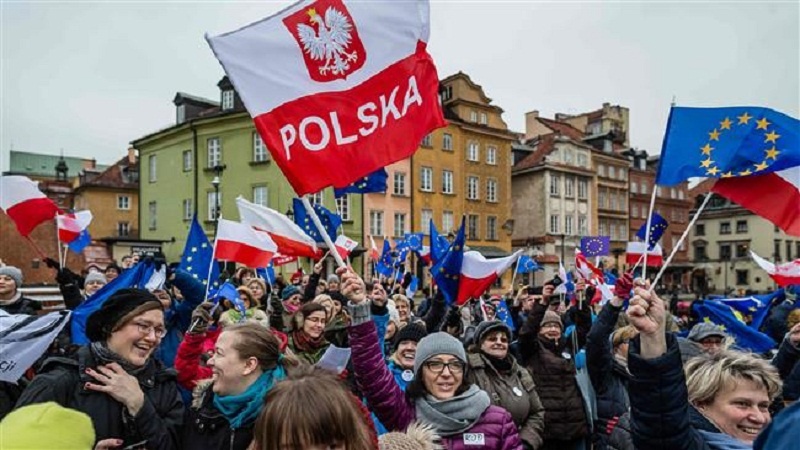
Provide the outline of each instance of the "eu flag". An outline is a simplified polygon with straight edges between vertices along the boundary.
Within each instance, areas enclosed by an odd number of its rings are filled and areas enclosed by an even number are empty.
[[[317,242],[324,242],[322,235],[307,212],[303,203],[300,199],[293,199],[294,219],[295,223],[302,228],[305,233]],[[313,208],[320,220],[326,234],[330,237],[332,241],[336,239],[336,231],[342,223],[341,217],[320,205],[314,203]]]
[[[582,254],[587,257],[596,256],[604,256],[609,254],[610,246],[610,236],[590,236],[588,237],[582,237],[580,245]]]
[[[525,255],[521,255],[517,262],[516,273],[521,274],[527,273],[543,269],[538,263],[529,256]]]
[[[82,252],[84,248],[91,244],[91,238],[89,233],[87,229],[83,229],[80,233],[77,238],[68,244],[69,249],[78,254]]]
[[[380,258],[376,264],[375,269],[378,273],[384,276],[391,276],[393,272],[393,260],[392,253],[388,238],[384,239],[384,243],[382,253]]]
[[[758,353],[762,353],[770,350],[776,347],[776,343],[767,335],[747,326],[744,322],[738,319],[731,307],[720,302],[707,300],[693,304],[693,308],[700,320],[717,324],[722,326],[729,335],[735,339],[736,343],[736,347]]]
[[[256,268],[256,275],[261,278],[266,280],[268,287],[271,286],[275,279],[275,275],[273,262],[271,260],[269,264],[266,268]]]
[[[414,275],[412,275],[412,277],[411,281],[406,289],[406,296],[410,298],[413,298],[415,294],[418,289],[419,283],[419,278]]]
[[[451,304],[455,302],[457,298],[459,281],[460,277],[463,258],[465,238],[465,222],[462,216],[462,222],[455,239],[449,246],[443,256],[434,265],[431,269],[431,273],[433,278],[443,295],[447,304]]]
[[[496,308],[495,314],[497,319],[498,320],[505,323],[512,331],[515,331],[515,326],[513,322],[513,319],[508,309],[507,304],[505,300],[500,300]]]
[[[434,265],[443,257],[446,252],[448,247],[450,244],[446,237],[440,235],[438,232],[432,219],[430,220],[430,250],[431,260]]]
[[[336,198],[341,197],[348,193],[381,193],[386,191],[388,174],[384,168],[382,168],[358,180],[346,187],[341,189],[337,188],[334,189],[334,194]]]
[[[219,264],[213,263],[210,280],[205,280],[208,275],[209,266],[212,265],[213,249],[195,214],[192,221],[178,268],[188,273],[194,278],[202,282],[204,286],[210,281],[213,289],[218,286],[219,274]]]
[[[670,186],[678,184],[692,177],[726,178],[773,172],[800,165],[800,121],[769,108],[755,107],[693,108],[683,107],[672,107],[663,143],[656,184]]]
[[[217,302],[221,299],[226,299],[234,303],[234,305],[238,310],[241,303],[241,308],[243,311],[244,307],[243,303],[240,299],[239,294],[236,287],[230,282],[226,280],[219,289],[216,293],[214,297],[215,302]]]
[[[424,233],[405,233],[404,240],[407,244],[410,250],[417,252],[422,249]]]
[[[648,244],[648,250],[653,250],[664,233],[668,226],[668,222],[660,214],[653,212],[651,217],[650,234]],[[645,222],[636,233],[636,236],[644,242],[646,238],[647,226],[647,222]]]

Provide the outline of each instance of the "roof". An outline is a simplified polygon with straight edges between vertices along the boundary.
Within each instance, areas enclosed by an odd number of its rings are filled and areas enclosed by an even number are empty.
[[[219,106],[219,102],[201,97],[182,92],[177,92],[175,98],[174,96],[173,102],[176,103],[181,100],[187,100],[192,102],[206,105],[211,106]]]
[[[24,175],[55,177],[55,168],[62,156],[49,154],[36,153],[11,150],[10,153],[9,170],[5,173],[10,173]],[[63,158],[68,168],[68,176],[75,177],[82,171],[91,169],[85,169],[93,164],[93,160],[79,157],[63,156]],[[109,166],[105,165],[96,164],[94,170],[100,171],[105,169]]]
[[[527,169],[539,165],[544,159],[554,148],[554,134],[548,134],[539,138],[538,142],[533,145],[535,150],[524,158],[512,168],[512,172]]]
[[[566,123],[541,117],[536,119],[555,132],[565,136],[576,141],[581,142],[585,136],[585,133],[571,125]]]
[[[139,189],[138,177],[129,177],[126,172],[131,169],[138,171],[138,161],[131,163],[127,155],[98,175],[94,177],[88,177],[80,183],[79,189],[85,187],[101,187],[127,189]]]

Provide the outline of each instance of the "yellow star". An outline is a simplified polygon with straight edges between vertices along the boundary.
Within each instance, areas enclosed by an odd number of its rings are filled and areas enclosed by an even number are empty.
[[[729,178],[734,176],[734,174],[730,171],[729,171],[722,174],[722,178]]]
[[[779,135],[773,131],[771,132],[766,134],[765,137],[765,143],[767,142],[771,142],[776,143],[776,140],[781,136]]]
[[[713,131],[708,133],[709,135],[709,140],[714,140],[719,141],[719,138],[720,132],[715,129]]]
[[[713,167],[707,170],[707,175],[716,176],[720,170],[716,167]]]
[[[770,125],[770,121],[769,123],[766,118],[761,118],[763,119],[759,120],[756,121],[757,125],[757,129],[762,129],[766,131],[768,126]]]
[[[761,163],[753,165],[755,166],[755,171],[760,171],[766,169],[769,165],[766,161],[762,161]]]
[[[773,148],[765,150],[766,154],[765,160],[766,159],[772,158],[774,161],[780,153],[773,145]]]
[[[708,168],[709,168],[714,161],[713,161],[709,158],[701,162],[701,167]]]
[[[732,121],[728,118],[727,117],[721,122],[720,123],[720,129],[725,130],[730,130],[731,128]]]
[[[701,150],[704,155],[710,155],[712,150],[714,150],[714,148],[710,146],[711,145],[707,143],[704,147],[701,147]]]
[[[740,116],[737,117],[738,121],[739,120],[738,124],[740,125],[744,124],[746,125],[752,117],[753,116],[749,116],[747,112],[746,112]]]
[[[740,172],[739,175],[742,176],[747,176],[752,174],[752,171],[750,169],[746,169],[746,170]]]

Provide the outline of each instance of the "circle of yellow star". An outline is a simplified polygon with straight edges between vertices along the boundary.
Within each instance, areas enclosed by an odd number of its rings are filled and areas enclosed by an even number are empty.
[[[757,128],[755,129],[762,129],[766,131],[768,126],[770,125],[770,121],[769,123],[766,118],[762,118],[761,120],[757,120],[756,122],[757,124]]]
[[[747,176],[752,174],[752,171],[749,169],[747,169],[738,173],[740,174],[738,175],[743,176]]]
[[[714,149],[713,146],[712,148],[708,142],[704,147],[701,147],[701,150],[704,155],[709,155],[709,157],[711,153]]]
[[[746,125],[752,117],[753,116],[749,116],[747,112],[744,112],[742,115],[737,117],[738,121],[739,120],[738,124],[740,125],[744,124]]]
[[[731,128],[732,121],[727,117],[721,122],[720,123],[720,129],[725,130],[730,130]]]
[[[756,171],[760,171],[765,169],[770,165],[765,161],[760,162],[762,163],[756,164],[754,166]]]
[[[719,168],[715,167],[711,167],[711,168],[707,170],[707,174],[713,176],[717,176],[717,174],[720,170]]]
[[[765,150],[766,153],[765,160],[771,158],[775,160],[780,153],[777,149],[777,148],[773,146],[773,148]]]
[[[710,142],[712,140],[719,141],[720,132],[716,129],[712,130],[714,131],[707,133],[709,134],[709,138]]]
[[[702,161],[701,163],[701,167],[705,168],[709,168],[714,161],[713,161],[709,158],[707,159]]]
[[[722,178],[729,178],[734,176],[733,172],[729,171],[722,174]]]
[[[772,132],[766,134],[765,137],[765,143],[768,142],[776,143],[776,140],[781,136],[774,132],[776,131],[770,131]]]

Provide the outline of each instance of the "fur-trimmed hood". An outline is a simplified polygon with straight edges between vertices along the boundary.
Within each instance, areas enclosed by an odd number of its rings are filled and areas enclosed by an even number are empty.
[[[205,396],[206,392],[210,390],[213,383],[213,378],[207,378],[209,379],[199,380],[196,385],[192,392],[192,400],[191,407],[194,409],[200,409],[203,403]]]
[[[413,422],[404,432],[390,432],[379,437],[379,450],[440,450],[444,448],[440,444],[439,436],[435,432],[432,427],[417,422]]]

